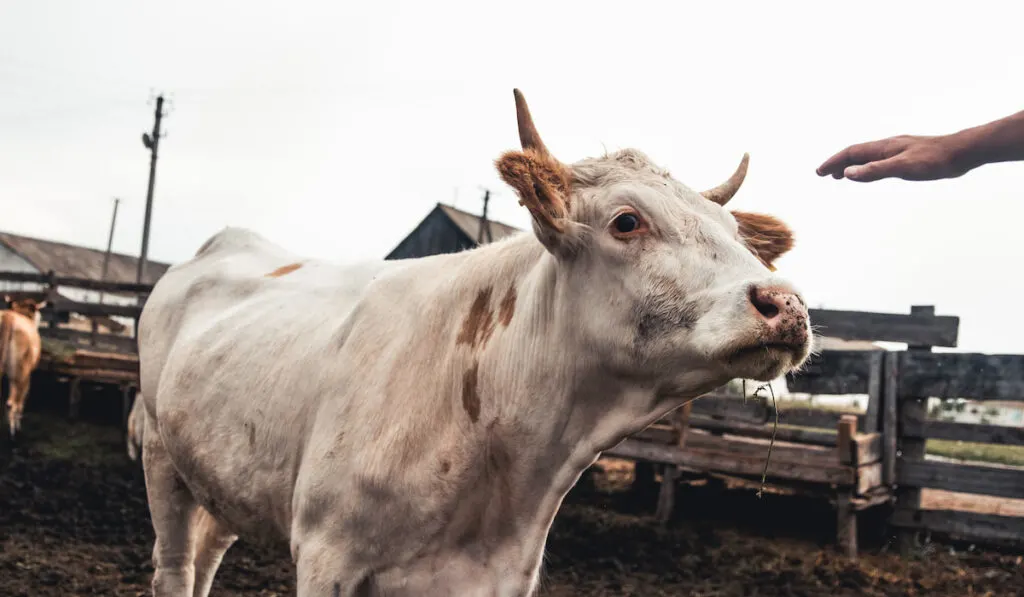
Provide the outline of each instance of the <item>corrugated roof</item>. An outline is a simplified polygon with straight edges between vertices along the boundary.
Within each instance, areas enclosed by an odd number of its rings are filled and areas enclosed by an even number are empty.
[[[445,204],[439,202],[438,206],[467,236],[475,242],[480,237],[479,233],[481,224],[481,219],[479,216],[466,212]],[[521,230],[503,223],[492,220],[488,220],[490,226],[492,241],[497,241],[520,232]],[[486,243],[486,235],[484,238]]]
[[[54,271],[58,276],[85,278],[99,280],[101,276],[105,251],[53,241],[0,232],[0,242],[42,272]],[[138,259],[136,257],[112,252],[106,279],[109,281],[135,283]],[[148,260],[144,282],[153,285],[166,271],[171,266],[165,263]]]

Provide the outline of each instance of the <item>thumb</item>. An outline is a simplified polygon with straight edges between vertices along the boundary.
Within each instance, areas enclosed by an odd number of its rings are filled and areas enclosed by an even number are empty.
[[[870,182],[882,179],[896,176],[900,176],[905,165],[905,160],[898,156],[895,156],[890,158],[861,165],[851,166],[844,170],[844,175],[847,179],[858,182]]]

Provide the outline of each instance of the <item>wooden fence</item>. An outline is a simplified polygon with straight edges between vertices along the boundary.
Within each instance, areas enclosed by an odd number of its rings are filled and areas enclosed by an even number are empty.
[[[605,453],[638,461],[638,474],[653,475],[647,463],[664,466],[659,509],[672,500],[673,468],[703,476],[759,482],[776,414],[780,424],[767,473],[768,484],[778,489],[829,496],[837,508],[837,541],[850,556],[857,552],[856,523],[857,511],[885,504],[895,505],[890,523],[898,529],[902,549],[911,547],[917,530],[978,542],[1024,544],[1024,518],[950,510],[922,509],[921,490],[934,489],[1024,500],[1024,469],[971,462],[945,462],[924,456],[927,438],[1024,446],[1024,428],[929,420],[925,398],[1024,401],[1024,355],[991,355],[931,352],[932,346],[956,347],[958,318],[935,315],[932,307],[914,307],[909,315],[815,310],[810,316],[823,335],[845,339],[907,343],[907,350],[824,351],[799,373],[786,378],[790,392],[814,395],[868,395],[866,410],[855,414],[789,407],[781,400],[777,410],[763,400],[712,395],[693,401],[689,415],[690,433],[679,434],[678,411]]]
[[[927,530],[969,541],[1018,545],[1024,544],[1024,518],[954,510],[927,510],[921,508],[921,489],[934,489],[996,497],[1024,499],[1024,468],[975,463],[945,462],[925,458],[925,443],[928,438],[981,443],[1024,446],[1024,428],[929,420],[925,398],[968,398],[979,401],[1024,401],[1024,355],[948,354],[909,351],[888,354],[886,360],[886,394],[896,398],[886,414],[899,428],[899,446],[892,473],[895,477],[896,501],[892,524],[901,529],[901,547],[905,550],[912,547],[915,531]]]
[[[27,295],[45,299],[49,302],[42,314],[41,336],[67,342],[73,345],[98,351],[107,351],[125,354],[137,353],[137,345],[134,336],[100,332],[95,329],[88,331],[60,326],[68,323],[73,314],[97,320],[108,320],[113,317],[126,318],[137,324],[144,300],[152,289],[152,285],[106,281],[58,276],[52,273],[0,272],[0,282],[19,283],[42,290],[29,289],[22,291],[7,291],[10,296]],[[138,304],[134,305],[74,301],[58,293],[61,288],[70,288],[124,296],[134,296]]]
[[[27,296],[47,300],[47,305],[41,314],[40,334],[43,340],[44,353],[37,371],[68,382],[69,414],[72,418],[77,417],[83,383],[117,386],[121,390],[123,415],[126,420],[133,396],[138,387],[138,368],[137,343],[134,335],[145,298],[152,290],[152,285],[146,285],[57,276],[52,273],[0,272],[0,282],[24,284],[27,289],[6,291],[10,297]],[[61,287],[135,298],[136,305],[76,301],[60,294]],[[117,328],[121,327],[113,317],[128,318],[132,324],[132,335],[99,332],[100,322],[106,327]],[[76,329],[68,326],[75,314],[92,321],[91,330]]]

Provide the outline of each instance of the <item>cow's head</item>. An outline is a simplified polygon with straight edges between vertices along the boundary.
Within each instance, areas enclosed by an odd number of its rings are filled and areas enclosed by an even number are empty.
[[[11,310],[24,316],[30,319],[38,326],[41,319],[41,311],[47,304],[47,300],[39,301],[29,298],[21,298],[13,301],[10,296],[5,295],[5,301],[11,305]]]
[[[663,393],[716,387],[731,378],[770,380],[801,365],[810,354],[811,338],[808,313],[803,299],[789,282],[774,274],[773,262],[792,247],[792,234],[786,225],[771,216],[728,210],[725,206],[745,178],[748,160],[746,154],[736,172],[724,184],[700,194],[680,183],[638,151],[629,149],[564,165],[548,151],[537,132],[522,94],[515,91],[522,151],[509,151],[495,162],[501,177],[514,188],[532,217],[534,233],[555,260],[563,288],[581,338],[601,355],[601,362],[626,374],[654,380]]]

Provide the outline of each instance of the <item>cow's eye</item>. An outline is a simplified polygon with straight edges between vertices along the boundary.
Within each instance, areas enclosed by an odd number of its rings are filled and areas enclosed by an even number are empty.
[[[638,228],[639,224],[639,219],[635,214],[629,213],[618,215],[614,221],[615,228],[620,233],[627,233],[632,232]]]

